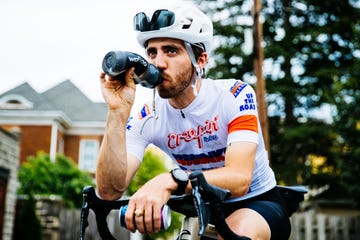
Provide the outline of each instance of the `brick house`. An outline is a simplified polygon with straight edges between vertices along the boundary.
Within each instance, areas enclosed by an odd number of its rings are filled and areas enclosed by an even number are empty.
[[[14,220],[16,201],[16,191],[18,186],[17,182],[17,178],[19,159],[19,144],[17,136],[6,131],[0,127],[0,239],[5,240],[10,240],[12,239]]]
[[[10,132],[15,133],[20,136],[20,164],[26,161],[28,156],[35,156],[39,150],[49,153],[51,159],[55,159],[56,153],[61,153],[73,159],[78,165],[80,169],[95,172],[96,159],[100,143],[104,132],[107,108],[105,103],[99,103],[93,102],[80,91],[69,79],[41,93],[36,92],[28,83],[24,83],[0,95],[0,126]]]

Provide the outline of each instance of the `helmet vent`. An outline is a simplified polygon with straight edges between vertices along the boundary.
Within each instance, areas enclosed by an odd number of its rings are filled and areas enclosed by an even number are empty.
[[[182,22],[183,26],[182,24],[182,29],[189,29],[193,21],[193,19],[191,18],[187,18],[183,20]]]

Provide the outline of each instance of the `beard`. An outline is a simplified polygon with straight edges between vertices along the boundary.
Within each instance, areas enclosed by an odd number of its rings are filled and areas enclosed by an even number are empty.
[[[161,84],[157,86],[157,89],[159,96],[166,99],[175,97],[182,93],[189,85],[193,82],[195,73],[194,68],[191,64],[191,67],[182,70],[176,74],[174,78],[168,78],[166,75],[165,78],[170,80],[169,81],[167,85],[168,86],[165,86]]]

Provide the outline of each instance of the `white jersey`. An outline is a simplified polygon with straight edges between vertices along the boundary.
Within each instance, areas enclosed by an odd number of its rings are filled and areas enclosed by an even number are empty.
[[[169,104],[167,99],[155,98],[156,117],[153,111],[151,103],[144,105],[139,113],[130,117],[127,126],[127,152],[142,160],[145,149],[149,144],[153,144],[168,154],[179,167],[188,170],[206,170],[225,166],[224,165],[226,147],[233,142],[241,141],[252,142],[258,144],[252,180],[249,192],[240,199],[256,196],[269,190],[276,185],[275,175],[269,165],[267,152],[264,144],[256,106],[256,94],[251,86],[239,80],[219,80],[203,79],[199,93],[191,104],[182,110],[176,109]]]

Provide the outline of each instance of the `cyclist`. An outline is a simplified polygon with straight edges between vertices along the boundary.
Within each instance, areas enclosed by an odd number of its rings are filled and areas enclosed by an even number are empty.
[[[157,94],[152,103],[145,103],[138,114],[130,115],[135,96],[135,85],[133,79],[133,68],[127,71],[123,81],[115,80],[104,73],[100,75],[102,94],[108,106],[107,123],[99,154],[96,176],[98,194],[105,199],[112,200],[120,198],[139,167],[146,147],[150,144],[154,144],[168,154],[179,167],[167,173],[156,176],[140,188],[130,199],[125,218],[127,227],[132,233],[136,230],[144,234],[158,232],[161,225],[161,208],[168,200],[172,194],[191,194],[191,185],[188,180],[188,172],[199,169],[203,171],[208,183],[230,190],[231,196],[226,207],[227,222],[234,233],[254,239],[287,239],[290,233],[290,225],[283,201],[275,187],[276,183],[274,173],[270,167],[259,122],[254,91],[250,85],[239,80],[211,80],[204,77],[205,67],[209,57],[213,35],[212,21],[194,5],[184,4],[171,10],[160,9],[154,12],[151,18],[144,13],[138,13],[134,18],[134,26],[137,33],[137,41],[144,47],[148,60],[162,71],[163,82],[156,87]]]

